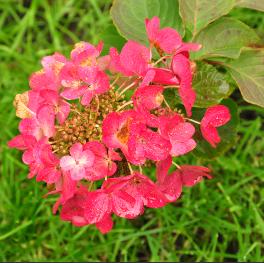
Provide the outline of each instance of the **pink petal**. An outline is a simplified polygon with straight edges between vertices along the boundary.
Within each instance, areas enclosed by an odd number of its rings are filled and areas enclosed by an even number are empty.
[[[191,70],[190,63],[187,57],[182,54],[178,54],[173,57],[172,64],[172,69],[173,71],[177,76],[180,80],[180,85],[179,94],[185,107],[188,116],[191,116],[191,112],[192,106],[193,106],[195,101],[196,95],[194,91],[191,86],[192,80],[192,74]]]
[[[209,124],[215,127],[218,127],[223,125],[227,123],[231,118],[231,116],[229,110],[226,106],[222,105],[218,105],[216,106],[208,107],[203,118],[201,122],[201,125],[206,124],[204,125]]]
[[[110,63],[109,68],[111,72],[115,72],[113,73],[119,72],[126,76],[132,76],[133,74],[133,72],[128,70],[123,67],[120,60],[120,56],[116,48],[110,48],[109,54],[110,56]]]
[[[58,88],[58,86],[55,80],[53,75],[49,74],[48,73],[43,71],[33,73],[30,77],[29,84],[32,90],[40,91],[40,90],[44,89],[57,90]]]
[[[54,106],[58,104],[59,99],[59,95],[57,91],[51,90],[41,90],[40,92],[40,96],[44,99],[47,104],[54,105]]]
[[[22,158],[23,163],[28,164],[28,165],[32,163],[33,161],[34,163],[35,158],[34,160],[33,150],[27,150],[23,153]]]
[[[124,46],[120,54],[120,60],[122,65],[125,69],[127,71],[132,71],[134,75],[143,76],[144,76],[147,71],[151,57],[150,50],[144,46],[134,41],[130,40],[128,40],[128,41]]]
[[[161,161],[157,162],[157,171],[156,169],[157,175],[157,179],[160,184],[162,184],[164,182],[165,178],[167,175],[170,167],[172,163],[172,157],[170,156],[169,155],[166,159]]]
[[[160,27],[160,21],[158,17],[156,16],[155,16],[151,19],[145,19],[145,24],[148,37],[149,41],[151,42],[155,41],[155,40],[157,37]]]
[[[45,105],[38,109],[37,116],[38,121],[43,133],[43,135],[49,138],[53,136],[55,132],[55,116],[54,112],[53,107],[46,105]]]
[[[87,86],[82,86],[78,88],[67,88],[62,91],[60,95],[64,98],[70,100],[76,99],[80,97],[86,92],[87,88]]]
[[[218,143],[220,143],[221,139],[217,130],[214,126],[210,125],[206,126],[202,125],[202,122],[201,125],[201,131],[202,135],[206,141],[207,140],[211,145],[211,146],[215,148]]]
[[[41,170],[38,174],[36,178],[37,181],[43,181],[47,183],[47,184],[51,184],[57,182],[61,177],[61,172],[56,169],[57,168],[51,167],[46,167],[42,169]]]
[[[112,194],[113,212],[118,216],[130,219],[134,218],[141,214],[143,211],[143,202],[139,197],[137,198],[132,196],[127,192],[123,190],[118,190],[120,191],[117,191]]]
[[[71,59],[74,63],[78,64],[82,64],[83,63],[86,67],[86,64],[95,64],[96,62],[96,57],[100,55],[101,49],[98,50],[98,49],[91,44],[87,42],[83,42],[83,41],[76,44],[75,43],[75,47],[71,52]],[[88,62],[88,63],[86,62],[87,60]]]
[[[97,64],[100,70],[104,71],[109,68],[110,62],[111,60],[110,55],[106,55],[106,56],[99,57],[97,60]]]
[[[85,168],[82,166],[80,166],[76,165],[75,167],[70,170],[71,179],[77,181],[81,180],[81,179],[85,178],[86,174]]]
[[[137,183],[138,180],[138,182],[135,186],[138,192],[141,196],[145,206],[152,208],[157,208],[162,207],[166,205],[166,199],[165,199],[163,194],[162,193],[154,183],[147,177],[138,173],[134,173],[134,179]]]
[[[176,156],[183,155],[191,151],[196,147],[196,142],[192,139],[190,139],[184,142],[172,141],[171,140],[172,148],[170,152],[170,153],[172,156]]]
[[[61,100],[59,106],[57,116],[57,118],[60,124],[63,124],[67,118],[70,112],[70,104],[63,100]]]
[[[85,218],[89,223],[90,224],[98,223],[101,221],[110,213],[111,209],[111,205],[110,200],[107,194],[100,190],[96,190],[96,191],[91,192],[88,194],[87,201],[84,213],[85,217]]]
[[[168,134],[169,134],[170,139],[174,141],[175,140],[184,142],[185,141],[189,139],[193,136],[195,132],[195,127],[191,124],[186,122],[184,123],[180,123],[171,129]]]
[[[231,118],[231,116],[229,110],[226,106],[222,105],[218,105],[216,106],[212,106],[207,109],[203,118],[201,121],[201,131],[204,138],[214,147],[221,141],[221,139],[215,127],[218,127],[223,125],[227,123]]]
[[[73,157],[69,156],[63,156],[60,160],[60,165],[63,171],[68,171],[72,169],[74,169],[74,168],[76,165],[75,159]]]
[[[186,52],[193,51],[199,51],[197,50],[201,49],[202,45],[195,43],[182,43],[181,47],[178,49],[177,50],[176,54],[177,53],[185,52],[188,51]]]
[[[70,149],[70,153],[72,157],[76,160],[80,160],[78,159],[80,158],[83,151],[83,145],[80,143],[75,143]]]
[[[183,165],[179,171],[181,174],[182,181],[184,186],[190,187],[196,184],[201,181],[203,177],[208,177],[206,178],[211,179],[212,177],[210,174],[211,171],[207,167],[199,166]]]
[[[145,86],[138,89],[134,94],[132,98],[134,103],[134,106],[137,108],[145,109],[148,111],[156,108],[160,106],[162,106],[161,105],[163,101],[163,95],[162,95],[164,88],[161,86],[156,85],[153,85],[149,86]]]
[[[162,68],[152,68],[154,69],[150,69],[155,71],[155,73],[154,77],[152,81],[155,83],[165,85],[179,85],[179,81],[178,79],[172,71],[168,69]]]
[[[96,223],[96,227],[99,229],[102,234],[106,234],[107,233],[111,230],[113,226],[113,222],[111,216],[105,216],[101,221]]]
[[[80,155],[78,159],[79,165],[82,166],[86,168],[90,167],[94,164],[95,156],[93,152],[89,150],[84,150],[86,151],[83,151]]]
[[[35,145],[36,141],[35,137],[34,137],[30,135],[18,135],[8,142],[8,146],[11,148],[15,148],[21,150],[25,150],[29,148],[29,147],[33,147]]]
[[[95,89],[96,94],[100,94],[104,93],[108,91],[110,87],[109,79],[107,75],[102,71],[98,71],[96,75],[96,81],[92,84],[94,91]]]
[[[81,104],[85,106],[86,106],[90,104],[91,100],[92,100],[94,95],[94,91],[86,90],[83,96],[82,95]]]
[[[173,202],[177,200],[180,196],[182,192],[182,182],[180,172],[176,171],[171,174],[167,175],[164,179],[163,183],[159,183],[159,188],[164,194],[166,198],[169,202]]]
[[[181,36],[179,34],[176,30],[166,27],[168,28],[164,28],[159,31],[156,41],[157,45],[166,53],[172,54],[174,52],[181,46],[182,42]]]

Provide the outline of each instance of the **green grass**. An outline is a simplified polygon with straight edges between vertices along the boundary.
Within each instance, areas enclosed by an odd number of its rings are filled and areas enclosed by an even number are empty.
[[[263,261],[264,217],[264,197],[263,182],[264,168],[263,109],[242,102],[238,94],[239,109],[241,118],[238,143],[227,154],[206,164],[214,169],[214,180],[204,181],[192,189],[185,188],[181,200],[162,209],[147,209],[143,216],[134,220],[115,219],[115,227],[108,235],[101,235],[93,226],[76,228],[52,215],[51,209],[56,197],[41,198],[46,192],[45,186],[27,178],[27,167],[21,163],[21,153],[7,148],[6,142],[17,133],[18,122],[12,104],[15,94],[24,91],[28,88],[28,77],[32,71],[39,69],[41,57],[57,50],[68,55],[72,44],[80,39],[96,43],[102,36],[104,31],[111,23],[108,10],[110,5],[109,1],[85,0],[58,0],[8,1],[0,0],[0,113],[1,140],[0,157],[0,261],[9,261],[153,261]],[[195,164],[203,162],[188,156],[182,160]]]

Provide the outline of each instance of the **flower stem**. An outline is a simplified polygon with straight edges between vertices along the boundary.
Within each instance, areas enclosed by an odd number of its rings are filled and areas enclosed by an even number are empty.
[[[119,79],[120,78],[120,74],[119,73],[111,84],[111,87],[115,87],[114,86]]]
[[[174,164],[178,169],[182,169],[181,168],[178,164],[173,161],[172,162],[173,166]]]
[[[164,98],[164,102],[167,107],[171,110],[171,108],[167,101],[166,100],[164,96],[163,100]]]
[[[121,86],[117,88],[116,92],[119,92],[121,89],[122,91],[122,89],[127,83],[131,78],[132,77],[129,77],[120,85]]]
[[[185,120],[187,120],[191,122],[195,123],[199,125],[202,124],[200,122],[189,118],[185,118]]]
[[[127,163],[131,174],[133,174],[133,170],[131,165],[128,161]]]
[[[128,101],[117,109],[117,113],[118,112],[127,106],[128,106],[134,103],[132,102],[134,101],[129,100],[131,101]]]
[[[132,87],[138,82],[136,81],[133,82],[122,90],[118,95],[117,98],[118,98],[124,93]]]
[[[163,61],[164,59],[172,57],[170,55],[166,55],[160,58],[154,63],[151,65],[154,66]]]

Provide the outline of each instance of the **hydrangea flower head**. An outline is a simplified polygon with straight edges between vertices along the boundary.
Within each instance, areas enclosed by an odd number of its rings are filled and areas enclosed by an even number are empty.
[[[29,80],[30,90],[22,94],[17,94],[15,98],[16,115],[20,118],[19,129],[20,134],[10,140],[9,147],[23,151],[22,161],[29,166],[29,177],[46,183],[48,190],[44,197],[55,194],[58,198],[53,207],[54,214],[59,213],[62,220],[71,222],[75,226],[95,225],[102,233],[106,233],[112,229],[113,225],[112,215],[129,219],[133,219],[143,214],[146,208],[160,208],[180,198],[185,188],[193,186],[205,178],[211,179],[211,172],[207,167],[184,164],[177,164],[177,157],[188,153],[195,149],[197,143],[194,138],[198,122],[190,119],[196,95],[192,85],[192,63],[189,57],[189,52],[198,50],[200,45],[193,43],[184,43],[178,32],[172,28],[161,28],[158,16],[145,21],[149,44],[145,46],[132,40],[127,41],[119,53],[116,48],[111,48],[106,56],[100,56],[103,46],[102,42],[95,46],[86,42],[76,43],[68,59],[58,52],[41,60],[42,69],[32,74]],[[203,136],[214,148],[221,139],[216,128],[225,124],[230,120],[229,109],[222,105],[207,108],[200,127]],[[165,89],[176,89],[186,110],[186,114],[170,106],[165,95]],[[149,165],[156,169],[156,178],[149,176]],[[162,57],[157,59],[152,57],[154,47]]]

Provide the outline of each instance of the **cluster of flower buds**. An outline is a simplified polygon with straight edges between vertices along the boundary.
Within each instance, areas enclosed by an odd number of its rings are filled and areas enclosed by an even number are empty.
[[[17,95],[14,102],[17,116],[22,119],[19,125],[20,134],[9,141],[9,146],[23,151],[23,162],[29,166],[29,177],[47,183],[48,195],[59,195],[53,209],[54,214],[59,210],[61,219],[68,221],[77,226],[93,224],[104,234],[112,229],[112,214],[128,219],[132,219],[142,214],[145,207],[158,208],[175,201],[180,197],[183,186],[190,187],[201,181],[203,177],[211,178],[210,171],[207,167],[176,164],[173,158],[189,153],[197,146],[193,137],[195,130],[194,125],[198,125],[205,140],[215,147],[221,140],[216,128],[230,121],[229,109],[222,105],[213,106],[207,109],[201,121],[190,119],[195,99],[195,92],[192,87],[193,63],[189,58],[189,52],[200,50],[200,45],[192,43],[184,43],[177,31],[171,28],[160,29],[159,17],[145,20],[149,43],[148,47],[131,40],[126,42],[120,53],[114,48],[110,48],[108,56],[100,56],[103,46],[102,42],[95,46],[85,42],[77,43],[71,53],[69,59],[58,53],[42,58],[42,70],[32,74],[30,78],[30,91]],[[177,109],[172,109],[163,95],[164,89],[177,89],[187,114],[180,113]],[[156,167],[156,179],[152,180],[142,172],[148,164]],[[174,172],[168,172],[173,164]]]

